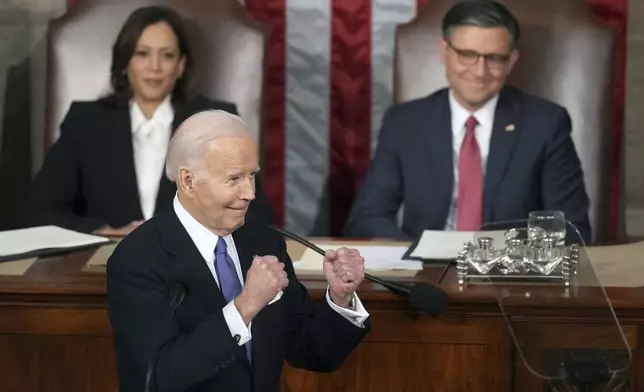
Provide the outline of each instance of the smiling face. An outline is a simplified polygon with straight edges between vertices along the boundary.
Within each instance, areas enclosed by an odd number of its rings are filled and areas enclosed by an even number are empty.
[[[188,209],[200,223],[219,235],[228,235],[244,224],[245,216],[250,203],[255,197],[255,177],[259,169],[256,144],[250,135],[241,135],[218,138],[209,146],[203,159],[203,167],[197,170],[182,169],[180,173],[181,189],[188,199],[190,205]]]
[[[471,111],[475,111],[484,105],[487,101],[500,92],[518,57],[518,51],[512,48],[509,32],[506,28],[500,27],[459,26],[454,28],[448,41],[441,40],[439,47],[442,60],[445,65],[447,78],[455,97],[464,108]]]
[[[138,104],[143,106],[156,105],[160,104],[172,91],[178,78],[184,73],[185,59],[180,52],[177,37],[170,25],[164,21],[147,26],[143,31],[138,40],[133,54],[127,68],[127,74],[133,97]]]

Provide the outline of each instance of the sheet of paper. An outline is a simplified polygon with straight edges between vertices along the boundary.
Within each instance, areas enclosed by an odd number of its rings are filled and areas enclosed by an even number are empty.
[[[408,248],[403,246],[359,245],[350,245],[350,247],[358,250],[365,259],[365,268],[369,271],[386,271],[395,270],[418,271],[423,269],[423,265],[421,261],[403,260],[402,257]],[[323,256],[310,249],[306,249],[300,260],[295,265],[295,270],[322,270],[322,264]],[[316,245],[323,249],[336,249],[340,246],[336,244],[316,243]]]
[[[119,242],[102,246],[98,249],[96,251],[90,258],[86,264],[87,268],[94,268],[99,267],[97,268],[105,267],[109,258],[112,254]]]
[[[24,275],[29,268],[37,261],[37,257],[30,258],[21,260],[11,261],[0,263],[0,275],[8,275],[19,276]]]
[[[586,253],[594,268],[594,272],[598,278],[591,279],[590,282],[583,282],[589,285],[601,285],[605,287],[640,287],[644,286],[644,241],[634,243],[612,246],[599,246],[586,248]]]
[[[469,241],[475,243],[478,238],[484,235],[493,238],[493,244],[499,245],[504,247],[504,238],[505,230],[495,231],[476,232],[468,231],[447,231],[425,230],[422,235],[417,245],[410,254],[411,257],[416,257],[424,259],[455,259],[460,251],[462,251],[465,243]]]
[[[32,228],[4,231],[0,232],[0,257],[4,256],[17,255],[40,250],[51,249],[62,249],[79,247],[109,242],[108,238],[81,233],[65,229],[55,226],[42,226]]]

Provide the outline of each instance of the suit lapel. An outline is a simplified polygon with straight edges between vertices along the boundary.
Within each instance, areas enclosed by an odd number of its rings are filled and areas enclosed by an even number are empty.
[[[253,259],[255,255],[264,255],[256,250],[255,243],[251,235],[246,227],[243,226],[232,233],[233,238],[240,263],[243,277],[243,282],[246,283],[247,274],[252,264]],[[251,362],[245,361],[253,369],[253,373],[257,371],[257,358],[261,358],[262,348],[262,342],[266,337],[262,336],[263,331],[262,312],[260,311],[258,315],[253,320],[251,326],[251,332],[252,338],[251,343],[252,357],[255,363],[251,366]]]
[[[123,181],[123,185],[125,189],[121,190],[127,202],[121,207],[129,212],[127,216],[137,217],[142,220],[143,215],[140,204],[134,158],[131,124],[128,106],[118,108],[116,113],[111,117],[113,122],[109,128],[109,134],[114,135],[114,147],[115,155],[112,161],[112,171],[118,175]]]
[[[424,183],[431,187],[426,193],[430,199],[427,204],[434,211],[428,215],[431,220],[426,227],[430,228],[443,229],[448,216],[454,182],[452,129],[451,122],[451,116],[447,89],[435,96],[438,104],[429,106],[436,112],[430,114],[427,118],[438,118],[437,125],[432,125],[426,130],[427,142],[429,149],[427,156],[429,160],[428,170],[430,179]]]
[[[519,98],[513,90],[509,88],[505,88],[501,91],[495,113],[494,122],[491,138],[487,162],[484,187],[484,223],[491,222],[494,203],[498,190],[507,170],[507,166],[511,159],[516,142],[521,131],[520,126],[517,122],[519,120],[520,102]]]
[[[243,226],[237,230],[233,234],[233,238],[239,259],[243,276],[243,280],[245,283],[246,279],[247,273],[252,264],[253,259],[256,254],[262,256],[256,252],[254,246],[253,247],[254,242],[247,231],[249,231]]]
[[[187,232],[175,214],[174,209],[170,207],[162,210],[158,215],[161,243],[165,251],[173,257],[170,267],[173,278],[187,286],[186,295],[194,297],[201,314],[209,315],[221,311],[227,304],[222,293],[205,261]],[[241,229],[233,233],[233,238],[245,281],[247,272],[251,265],[254,252],[252,245],[252,239]],[[253,340],[255,340],[259,316],[253,320],[252,327]],[[256,358],[256,348],[252,342],[253,346],[253,357]],[[247,366],[252,367],[250,361],[244,360]],[[245,347],[240,348],[245,354]]]
[[[265,252],[262,252],[257,246],[257,241],[252,235],[252,227],[245,225],[240,228],[233,233],[233,237],[238,256],[240,261],[244,283],[246,280],[248,271],[252,264],[253,259],[255,255],[266,256]],[[251,332],[252,338],[251,342],[252,346],[252,356],[253,360],[252,369],[255,380],[258,376],[263,370],[263,366],[259,358],[263,358],[267,344],[270,340],[272,331],[264,328],[266,313],[261,310],[252,321]]]
[[[221,310],[225,305],[225,300],[205,261],[187,232],[176,215],[172,207],[164,209],[158,216],[161,241],[165,251],[173,257],[171,268],[178,280],[187,285],[187,294],[197,297],[200,306],[209,314]]]

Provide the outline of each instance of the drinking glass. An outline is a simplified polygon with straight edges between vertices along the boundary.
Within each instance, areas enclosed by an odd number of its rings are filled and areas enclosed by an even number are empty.
[[[563,211],[549,210],[547,211],[533,211],[529,213],[528,224],[528,236],[531,241],[540,242],[547,236],[555,238],[555,246],[561,246],[565,244],[566,230],[566,220]]]

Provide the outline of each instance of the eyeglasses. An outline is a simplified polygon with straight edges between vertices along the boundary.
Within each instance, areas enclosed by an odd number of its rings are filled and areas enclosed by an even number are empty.
[[[484,54],[471,50],[458,49],[449,42],[447,44],[457,55],[457,59],[462,65],[469,66],[475,65],[480,58],[484,59],[485,63],[489,68],[497,70],[502,69],[505,67],[510,57],[510,54],[504,54],[496,53]]]

